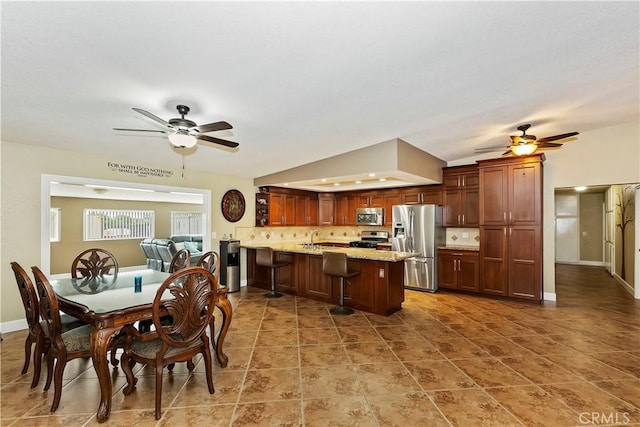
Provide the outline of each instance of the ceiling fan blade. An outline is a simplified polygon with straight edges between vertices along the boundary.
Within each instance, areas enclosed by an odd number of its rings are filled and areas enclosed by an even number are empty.
[[[225,121],[220,121],[203,125],[196,126],[192,129],[195,129],[202,133],[206,133],[216,131],[233,129],[232,125]]]
[[[539,143],[544,142],[548,142],[566,138],[577,135],[580,133],[578,132],[569,132],[571,133],[567,133],[548,137],[542,138],[541,137],[538,141]]]
[[[141,129],[137,129],[117,128],[113,128],[113,130],[118,131],[128,131],[143,132],[147,132],[160,133],[167,134],[168,132],[160,130],[153,130]]]
[[[541,142],[543,143],[539,143],[538,146],[540,148],[557,148],[562,146],[564,144],[559,143],[555,143]]]
[[[229,147],[234,148],[239,146],[239,143],[213,137],[199,134],[195,136],[197,139],[209,142],[218,144]]]
[[[147,111],[137,108],[134,107],[133,110],[147,117],[164,126],[173,129],[173,127],[169,123],[162,119]]]
[[[505,155],[512,154],[512,151],[510,150],[508,150],[502,153],[503,157]]]
[[[503,145],[499,146],[491,147],[478,148],[473,151],[480,153],[485,152],[490,152],[502,150],[506,147]]]

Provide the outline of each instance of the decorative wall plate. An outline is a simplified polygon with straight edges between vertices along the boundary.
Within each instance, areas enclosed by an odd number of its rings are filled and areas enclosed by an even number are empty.
[[[236,222],[240,220],[244,214],[245,210],[245,200],[241,192],[237,190],[228,190],[224,195],[222,199],[221,206],[222,213],[225,218],[226,219],[231,222]]]

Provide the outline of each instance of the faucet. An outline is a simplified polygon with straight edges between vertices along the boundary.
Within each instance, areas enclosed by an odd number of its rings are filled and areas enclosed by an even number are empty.
[[[311,250],[312,249],[314,249],[314,235],[320,230],[311,230],[310,243]]]

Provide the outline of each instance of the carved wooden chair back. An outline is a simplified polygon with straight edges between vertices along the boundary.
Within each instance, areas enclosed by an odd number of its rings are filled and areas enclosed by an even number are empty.
[[[71,268],[71,274],[73,278],[88,278],[92,279],[101,277],[105,275],[117,275],[118,271],[118,263],[114,255],[104,249],[96,248],[92,248],[84,251],[77,255],[75,259],[73,260]]]
[[[174,273],[180,270],[190,267],[190,255],[189,251],[185,249],[181,249],[173,256],[168,272],[170,273]]]
[[[211,360],[210,342],[206,332],[213,316],[213,311],[217,301],[217,280],[210,272],[200,267],[190,267],[178,271],[165,280],[158,290],[152,306],[153,320],[155,330],[143,334],[130,325],[124,328],[127,334],[124,353],[121,359],[123,370],[127,378],[127,386],[122,390],[126,396],[134,391],[136,382],[132,369],[132,362],[136,361],[156,367],[156,396],[155,417],[160,420],[161,410],[162,383],[163,367],[178,362],[188,362],[189,371],[193,369],[192,358],[199,353],[203,355],[208,388],[210,393],[214,394]]]
[[[204,268],[213,274],[217,279],[220,274],[220,258],[219,254],[215,251],[210,251],[205,253],[204,253],[198,261],[197,266]]]
[[[36,344],[36,352],[39,351],[37,343],[43,333],[40,323],[39,308],[38,300],[35,286],[26,272],[17,262],[11,262],[11,267],[14,273],[17,284],[21,297],[29,330],[28,334],[25,341],[25,356],[24,363],[21,374],[25,374],[27,372],[31,357],[31,351],[33,344]],[[37,371],[39,380],[40,366],[36,366],[34,361],[34,367]],[[37,383],[34,371],[34,381]],[[35,386],[32,382],[32,388]]]

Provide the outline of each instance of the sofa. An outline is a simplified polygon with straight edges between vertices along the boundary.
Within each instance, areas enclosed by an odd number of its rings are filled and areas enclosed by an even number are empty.
[[[196,265],[202,254],[202,236],[175,235],[168,239],[164,239],[146,238],[141,241],[140,246],[146,258],[146,266],[148,268],[160,271],[168,271],[173,258],[178,251],[184,248],[190,252],[191,261],[191,265]]]

